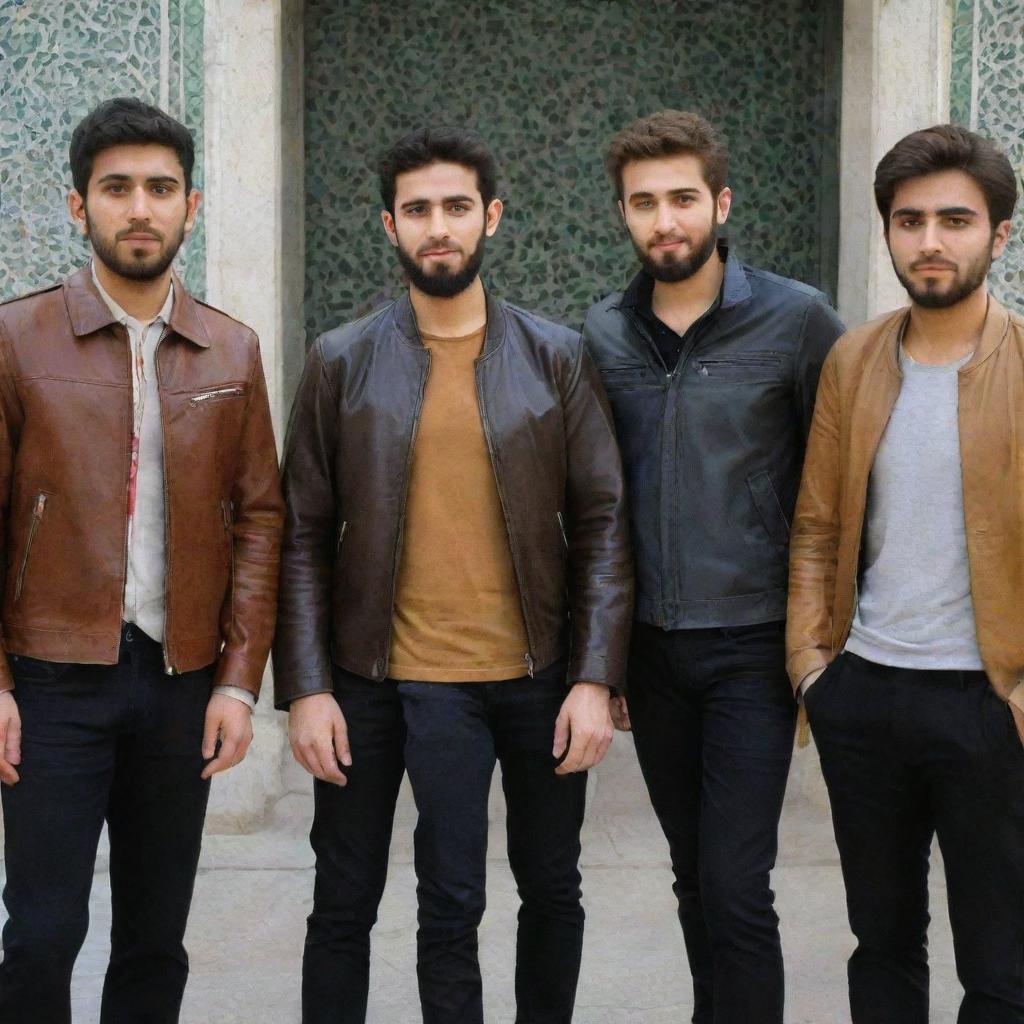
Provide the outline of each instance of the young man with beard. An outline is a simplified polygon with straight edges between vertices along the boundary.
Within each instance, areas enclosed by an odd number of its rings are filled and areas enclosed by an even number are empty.
[[[486,240],[495,234],[501,217],[493,158],[476,132],[425,128],[400,140],[379,163],[384,229],[409,277],[408,295],[361,320],[329,332],[314,342],[296,400],[285,457],[287,518],[275,667],[278,706],[289,707],[292,751],[316,780],[312,843],[317,855],[313,913],[309,917],[303,969],[303,1019],[306,1024],[365,1020],[370,930],[384,884],[395,799],[405,763],[418,809],[415,848],[419,903],[418,977],[425,1024],[483,1024],[476,932],[484,909],[488,793],[496,759],[500,762],[507,809],[508,856],[521,895],[516,972],[517,1021],[568,1024],[572,1015],[584,927],[577,866],[587,770],[601,760],[612,737],[608,689],[621,683],[633,595],[622,474],[608,406],[578,334],[495,299],[479,277]]]
[[[616,725],[633,729],[637,753],[654,808],[669,843],[676,897],[694,985],[694,1017],[698,1024],[782,1024],[784,997],[783,963],[769,875],[776,857],[778,825],[792,750],[796,706],[785,673],[783,632],[789,528],[820,367],[841,326],[822,294],[799,283],[740,264],[717,235],[731,208],[725,144],[711,124],[694,114],[668,110],[644,117],[611,140],[606,160],[623,219],[643,268],[624,291],[593,306],[583,328],[612,405],[627,478],[637,576],[636,615],[630,648],[627,697],[616,698]]]
[[[195,221],[200,195],[192,186],[193,140],[185,127],[156,108],[128,98],[102,103],[77,126],[71,140],[71,216],[92,247],[92,262],[60,285],[0,306],[0,500],[7,571],[3,585],[0,726],[7,911],[0,976],[0,1019],[7,1024],[68,1024],[71,971],[87,930],[89,895],[101,827],[109,825],[112,913],[111,950],[100,1010],[101,1022],[176,1022],[189,967],[183,944],[211,776],[241,761],[252,736],[250,717],[273,634],[282,506],[273,434],[257,339],[248,328],[190,297],[170,266]]]
[[[1024,1023],[1024,660],[1024,577],[1022,573],[1024,469],[1024,321],[987,294],[986,273],[1006,245],[1017,194],[1015,169],[990,141],[961,127],[940,125],[908,135],[882,158],[875,175],[875,196],[894,269],[912,304],[844,335],[825,364],[794,523],[788,633],[788,667],[793,684],[802,688],[827,783],[856,947],[848,965],[853,1024],[924,1024],[930,1015],[927,945],[929,852],[936,834],[943,856],[958,977],[965,988],[958,1024]]]

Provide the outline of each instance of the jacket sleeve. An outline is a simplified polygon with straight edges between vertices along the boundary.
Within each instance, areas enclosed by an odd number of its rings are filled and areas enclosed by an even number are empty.
[[[8,553],[5,549],[6,539],[9,535],[9,521],[11,494],[13,484],[15,455],[21,419],[21,410],[15,395],[13,377],[9,364],[8,345],[2,322],[0,325],[0,601],[6,591],[6,570]],[[13,690],[15,686],[5,649],[2,627],[0,625],[0,691]]]
[[[318,339],[308,356],[293,407],[284,453],[283,480],[286,512],[278,611],[278,627],[273,656],[276,707],[284,709],[294,698],[333,690],[330,648],[333,562],[336,544],[337,507],[332,466],[336,447],[337,404],[323,357],[322,342]]]
[[[274,633],[281,535],[284,513],[273,428],[264,374],[257,344],[231,499],[232,512],[233,580],[221,614],[223,648],[217,666],[214,685],[238,686],[258,695]]]
[[[832,625],[840,523],[839,506],[840,482],[840,411],[836,354],[834,350],[826,360],[821,376],[790,539],[790,569],[786,637],[788,673],[795,690],[808,673],[828,665],[832,658]]]
[[[824,362],[836,340],[841,336],[845,329],[836,312],[822,298],[811,303],[805,311],[795,365],[795,389],[798,415],[804,439],[808,437],[811,426],[820,376]]]
[[[579,341],[564,404],[567,452],[566,540],[568,548],[568,579],[571,622],[571,647],[568,682],[588,681],[623,687],[633,604],[634,583],[623,472],[610,410],[595,366],[585,346]]]

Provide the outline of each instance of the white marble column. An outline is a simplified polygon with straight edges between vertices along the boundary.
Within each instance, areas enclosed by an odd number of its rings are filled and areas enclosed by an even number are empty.
[[[301,344],[302,258],[302,197],[301,3],[283,0],[207,0],[205,7],[205,197],[208,301],[255,328],[259,337],[279,447],[288,413],[284,381],[285,354]],[[244,764],[215,779],[207,823],[210,831],[243,831],[260,821],[266,809],[283,791],[282,771],[286,750],[283,715],[273,710],[269,668],[254,721],[255,739]]]
[[[840,225],[839,310],[846,324],[855,325],[907,302],[892,270],[874,202],[872,186],[876,164],[894,143],[911,131],[948,121],[952,14],[950,0],[845,0],[844,8],[840,170]]]

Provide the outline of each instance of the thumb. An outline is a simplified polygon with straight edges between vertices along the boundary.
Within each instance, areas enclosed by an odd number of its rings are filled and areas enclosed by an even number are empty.
[[[220,723],[219,718],[208,709],[205,718],[202,748],[202,755],[205,759],[209,759],[213,757],[215,753]]]
[[[563,707],[556,720],[554,735],[553,749],[552,753],[555,758],[559,758],[564,754],[569,742],[569,715]]]

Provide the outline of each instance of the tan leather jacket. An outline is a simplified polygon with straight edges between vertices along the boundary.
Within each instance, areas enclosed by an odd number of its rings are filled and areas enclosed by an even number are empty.
[[[127,554],[127,503],[133,417],[130,349],[125,328],[115,322],[85,267],[61,285],[0,305],[0,526],[3,647],[7,652],[60,662],[111,664],[118,660]],[[256,337],[248,327],[197,301],[175,280],[175,300],[168,329],[158,346],[156,361],[163,433],[167,545],[164,654],[168,671],[189,671],[217,662],[216,682],[258,691],[273,634],[283,505],[268,401]],[[13,685],[6,659],[0,653],[0,688]]]
[[[787,670],[795,687],[812,670],[826,666],[845,645],[855,610],[858,569],[869,476],[880,440],[902,385],[897,350],[910,311],[902,309],[846,333],[836,344],[823,367],[792,531],[787,636]],[[958,408],[967,549],[978,640],[986,673],[999,696],[1024,706],[1024,436],[1024,319],[991,299],[981,340],[972,358],[958,371]]]

